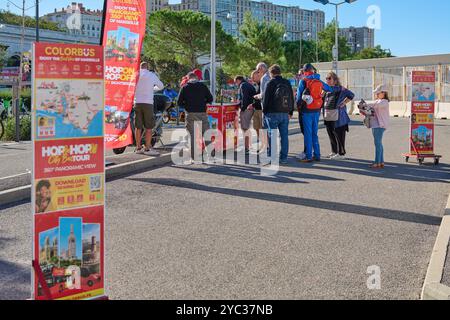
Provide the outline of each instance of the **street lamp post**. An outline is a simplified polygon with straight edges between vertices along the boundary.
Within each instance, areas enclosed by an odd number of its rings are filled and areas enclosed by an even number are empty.
[[[333,62],[334,66],[333,67],[335,70],[336,74],[338,74],[339,48],[339,38],[338,31],[339,33],[338,7],[346,3],[350,4],[357,1],[358,0],[346,0],[342,2],[338,3],[334,3],[329,1],[330,0],[313,0],[316,2],[320,3],[324,5],[331,4],[329,5],[334,5],[336,10],[336,22],[335,41],[335,45],[333,49]]]
[[[216,0],[211,0],[211,51],[210,80],[210,84],[211,92],[213,96],[213,103],[215,102],[216,98],[216,43]]]
[[[41,0],[36,0],[36,42],[39,42],[39,1]]]
[[[217,75],[216,68],[216,15],[222,13],[228,12],[227,19],[231,19],[231,13],[228,11],[222,11],[216,12],[216,0],[211,0],[211,46],[210,69],[210,86],[214,101],[212,102],[214,103],[216,99],[216,73]]]

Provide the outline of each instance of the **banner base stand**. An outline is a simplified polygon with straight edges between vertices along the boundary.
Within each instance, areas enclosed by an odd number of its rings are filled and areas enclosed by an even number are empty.
[[[39,264],[36,260],[33,260],[32,262],[32,266],[34,270],[36,276],[37,276],[39,284],[40,284],[44,293],[46,299],[49,300],[53,300],[53,298],[49,289],[41,268]]]
[[[409,153],[403,154],[403,157],[405,157],[405,161],[408,163],[410,158],[415,157],[416,157],[419,164],[422,166],[426,158],[434,158],[434,165],[439,165],[440,160],[442,157],[442,155],[430,154],[421,154],[417,149],[412,139],[410,139],[411,146],[414,152],[415,153]]]

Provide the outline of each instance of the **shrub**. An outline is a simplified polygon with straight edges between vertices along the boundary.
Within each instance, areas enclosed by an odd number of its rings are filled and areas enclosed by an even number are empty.
[[[20,140],[23,141],[27,141],[31,140],[31,116],[22,116],[20,122]],[[16,121],[15,117],[11,117],[7,119],[5,126],[5,133],[3,139],[3,140],[8,141],[14,141],[16,137],[15,126],[15,121]]]

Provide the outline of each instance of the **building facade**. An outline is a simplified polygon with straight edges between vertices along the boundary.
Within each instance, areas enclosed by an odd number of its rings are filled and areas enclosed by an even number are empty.
[[[300,38],[311,40],[316,40],[319,32],[325,28],[325,12],[318,10],[306,10],[298,7],[277,5],[267,1],[237,0],[217,0],[216,9],[217,20],[221,22],[225,32],[234,36],[239,36],[239,29],[243,22],[245,14],[249,11],[260,22],[268,22],[275,21],[285,26],[286,33],[285,40],[291,41],[300,40]],[[197,11],[210,14],[210,0],[184,0],[179,4],[170,5],[170,9],[177,11],[188,10]]]
[[[149,14],[156,11],[164,9],[169,7],[169,3],[168,0],[147,0],[146,3],[147,14]]]
[[[35,28],[25,28],[23,46],[23,50],[21,50],[21,45],[22,27],[17,25],[9,25],[5,24],[0,26],[0,43],[6,48],[8,57],[13,57],[15,56],[20,57],[20,52],[31,52],[32,45],[36,38],[36,32]],[[59,43],[76,43],[99,44],[99,38],[76,35],[72,35],[65,32],[61,32],[42,29],[40,31],[40,41],[44,42]],[[19,57],[17,61],[21,60]]]
[[[46,14],[41,18],[56,23],[62,29],[66,30],[69,34],[95,38],[100,39],[101,35],[103,14],[101,10],[93,10],[87,9],[80,3],[73,2],[68,6],[60,10],[54,9],[54,13]]]
[[[347,28],[341,28],[339,31],[340,36],[347,38],[347,44],[351,50],[352,53],[357,53],[367,48],[374,48],[375,44],[375,30],[367,27],[351,27]]]
[[[70,234],[67,241],[68,243],[67,258],[72,260],[77,258],[76,242],[76,238],[74,234],[74,227],[72,224],[70,227]]]

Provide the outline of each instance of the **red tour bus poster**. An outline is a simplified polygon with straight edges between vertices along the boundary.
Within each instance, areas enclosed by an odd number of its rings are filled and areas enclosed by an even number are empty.
[[[106,8],[105,23],[103,35],[103,45],[105,49],[105,129],[106,148],[113,149],[125,147],[133,143],[132,133],[130,123],[130,114],[133,108],[135,92],[139,69],[140,57],[143,40],[145,34],[146,18],[146,0],[125,1],[119,0],[108,0]]]
[[[434,71],[412,71],[412,98],[411,109],[410,142],[410,152],[412,155],[421,154],[434,154],[434,116],[435,110],[436,88],[435,84],[436,76]]]
[[[105,296],[104,270],[104,203],[105,183],[104,152],[104,52],[102,46],[46,43],[41,42],[33,44],[33,77],[32,81],[33,99],[32,103],[33,125],[32,134],[33,150],[32,199],[33,231],[33,249],[32,298],[36,300],[59,299],[93,299]]]

